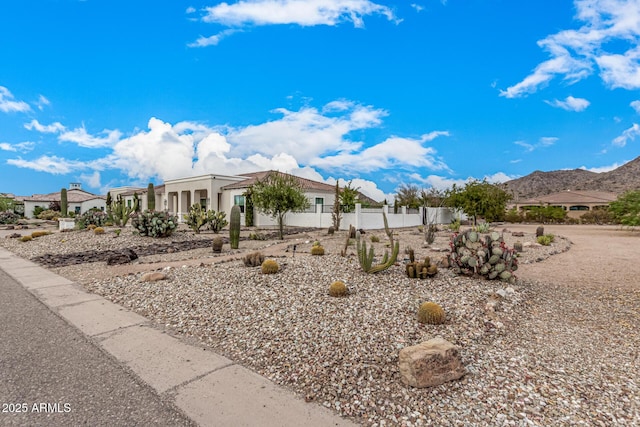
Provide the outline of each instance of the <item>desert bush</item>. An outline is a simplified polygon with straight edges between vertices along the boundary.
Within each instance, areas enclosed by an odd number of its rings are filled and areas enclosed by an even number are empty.
[[[5,212],[1,212],[0,215],[0,224],[15,224],[20,218],[20,216],[11,211],[7,211]]]
[[[505,221],[511,223],[520,223],[524,221],[524,215],[520,212],[514,208],[508,210],[505,216]]]
[[[587,212],[580,216],[580,221],[585,224],[610,224],[614,222],[613,215],[606,209],[596,209]]]
[[[380,242],[380,238],[379,237],[375,235],[371,235],[370,238],[371,242],[374,243],[378,243]]]
[[[46,231],[42,230],[43,231],[35,231],[31,233],[31,237],[36,238],[52,234],[50,231]]]
[[[41,212],[37,215],[37,218],[43,220],[56,220],[60,217],[60,213],[61,212],[49,209]]]
[[[553,234],[544,234],[546,235],[538,236],[537,238],[537,242],[542,245],[547,246],[548,246],[554,241],[555,237]]]
[[[461,224],[460,220],[456,219],[449,224],[449,229],[454,232],[458,232],[460,228]]]

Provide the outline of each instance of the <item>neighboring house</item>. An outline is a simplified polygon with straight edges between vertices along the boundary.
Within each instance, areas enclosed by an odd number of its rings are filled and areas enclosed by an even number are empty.
[[[124,199],[125,205],[129,207],[133,207],[136,193],[138,195],[139,205],[139,210],[142,211],[148,209],[148,200],[147,196],[148,188],[146,187],[143,188],[127,186],[128,187],[120,187],[109,189],[113,204],[117,201],[117,197],[120,196]],[[165,185],[154,186],[154,191],[156,195],[156,210],[165,210],[165,206],[162,201],[164,196]]]
[[[68,211],[73,212],[77,215],[84,213],[91,209],[98,209],[104,212],[106,205],[106,198],[100,195],[96,195],[81,189],[80,184],[72,183],[67,191],[67,197]],[[60,203],[61,199],[61,191],[58,192],[46,194],[38,194],[31,196],[23,197],[22,200],[24,204],[24,216],[27,218],[34,218],[33,211],[37,207],[47,210],[52,202],[56,202]]]
[[[567,191],[555,193],[543,196],[523,200],[519,200],[512,206],[521,211],[531,207],[544,206],[553,206],[562,207],[567,213],[569,218],[578,218],[586,212],[591,210],[604,208],[617,199],[617,194],[608,192],[596,191],[577,191],[567,190]]]

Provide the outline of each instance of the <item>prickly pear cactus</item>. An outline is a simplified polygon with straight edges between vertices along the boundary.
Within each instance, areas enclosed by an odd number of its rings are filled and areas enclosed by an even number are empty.
[[[491,280],[496,279],[512,283],[516,280],[513,273],[518,267],[516,251],[506,246],[500,234],[496,232],[487,235],[483,241],[475,230],[468,230],[462,233],[456,233],[451,237],[450,246],[449,263],[456,273],[471,276],[477,275]]]

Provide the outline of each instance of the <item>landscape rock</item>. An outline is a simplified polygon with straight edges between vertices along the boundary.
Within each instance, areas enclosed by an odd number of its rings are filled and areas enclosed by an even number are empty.
[[[110,256],[107,260],[107,265],[111,265],[124,264],[128,263],[138,258],[136,252],[131,249],[125,249],[120,252]]]
[[[143,274],[140,280],[143,282],[154,282],[167,279],[167,275],[165,273],[159,272],[149,272],[144,274]]]
[[[437,337],[419,344],[402,349],[399,354],[399,367],[402,383],[413,387],[422,388],[436,386],[451,381],[456,380],[465,375],[466,371],[459,354],[460,348],[447,341],[439,337]]]

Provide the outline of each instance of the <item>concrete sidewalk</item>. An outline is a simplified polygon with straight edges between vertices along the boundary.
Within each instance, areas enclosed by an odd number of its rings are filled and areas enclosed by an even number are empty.
[[[307,403],[291,392],[278,386],[247,369],[205,348],[187,344],[156,329],[144,318],[97,295],[86,292],[82,287],[31,262],[0,248],[0,269],[4,271],[68,324],[74,327],[90,341],[124,365],[155,392],[161,402],[166,402],[168,417],[176,417],[170,425],[185,424],[175,412],[174,405],[196,423],[203,426],[350,426],[355,424],[314,403]],[[0,404],[18,403],[28,394],[14,389],[18,395],[0,395]],[[51,354],[74,350],[49,341]],[[26,322],[15,327],[25,328],[25,333],[13,331],[28,343],[32,339],[27,332],[29,326]],[[58,413],[55,418],[68,425],[76,423],[65,421],[65,413]],[[163,422],[135,421],[126,424],[150,424],[163,425]],[[27,307],[14,307],[16,311],[35,310],[34,305]],[[0,424],[5,424],[7,414],[0,413]],[[131,400],[132,411],[145,408],[136,408],[136,399]],[[16,377],[29,372],[12,372]],[[68,420],[73,420],[73,405]],[[4,348],[0,355],[7,353],[10,349]],[[0,365],[3,369],[12,367],[5,367],[0,359]],[[25,418],[32,425],[33,418]],[[0,342],[3,347],[9,343]],[[65,396],[58,396],[56,402]]]

